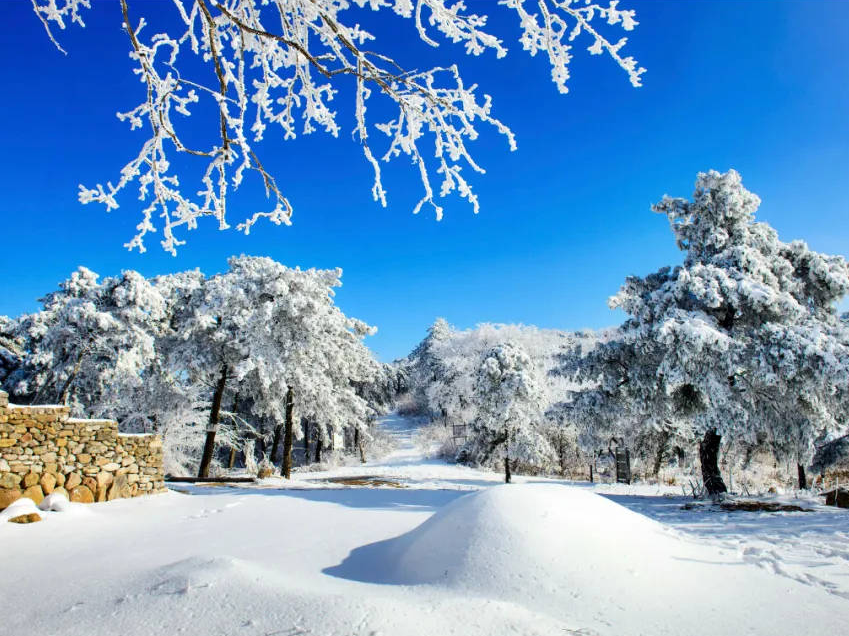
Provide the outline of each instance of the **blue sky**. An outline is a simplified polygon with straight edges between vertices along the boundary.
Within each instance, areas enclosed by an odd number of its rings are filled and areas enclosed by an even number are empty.
[[[418,67],[458,60],[465,77],[493,96],[496,116],[512,126],[520,149],[510,154],[502,138],[488,130],[472,147],[488,174],[472,178],[483,206],[476,217],[462,200],[446,200],[445,219],[437,224],[430,211],[410,214],[420,192],[415,173],[403,160],[384,169],[390,207],[383,209],[370,199],[370,170],[346,132],[337,139],[317,134],[291,143],[268,139],[261,148],[266,164],[276,172],[295,207],[294,227],[258,226],[249,237],[205,225],[191,233],[176,258],[161,251],[153,236],[144,255],[121,247],[132,236],[141,205],[130,194],[115,213],[76,202],[77,184],[112,180],[143,140],[113,116],[137,104],[140,88],[130,71],[118,2],[95,0],[84,30],[74,27],[58,35],[69,56],[60,55],[49,43],[28,2],[4,3],[0,39],[3,79],[2,223],[0,233],[0,314],[15,315],[38,308],[37,299],[82,264],[105,276],[130,268],[151,275],[200,267],[207,274],[225,269],[228,255],[268,255],[290,266],[344,268],[344,285],[336,297],[343,311],[380,327],[368,343],[384,361],[407,354],[438,315],[463,328],[485,321],[517,322],[567,330],[620,323],[624,316],[607,309],[606,300],[629,274],[644,274],[680,260],[664,218],[650,212],[650,205],[666,194],[689,197],[698,170],[736,168],[763,201],[759,218],[772,224],[784,240],[801,238],[823,252],[849,255],[849,37],[849,2],[720,2],[623,0],[622,5],[636,9],[640,26],[631,34],[627,50],[647,68],[642,89],[631,89],[623,72],[608,59],[576,53],[570,94],[560,96],[550,82],[546,61],[528,57],[512,39],[515,26],[500,18],[492,26],[506,37],[510,56],[467,58],[458,47],[446,43],[436,50],[414,44],[412,22],[364,15],[363,21],[379,36],[374,48],[394,52]],[[132,2],[136,14],[170,11],[170,3]],[[265,205],[248,191],[233,209],[234,213]],[[349,131],[353,115],[339,100],[340,123]]]

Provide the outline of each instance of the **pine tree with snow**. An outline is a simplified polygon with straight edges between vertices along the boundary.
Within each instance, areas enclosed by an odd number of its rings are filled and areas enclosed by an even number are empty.
[[[433,399],[433,395],[428,395],[429,388],[435,383],[445,383],[452,374],[448,363],[443,359],[449,353],[444,346],[452,340],[455,330],[444,318],[438,317],[427,331],[427,335],[406,358],[405,363],[413,398],[419,410],[432,416],[440,417],[444,420],[447,414],[447,406],[441,403],[439,398]]]
[[[179,337],[170,350],[170,364],[199,383],[213,387],[205,447],[198,474],[206,477],[212,459],[225,392],[236,392],[248,398],[248,407],[255,418],[276,423],[272,455],[282,439],[284,449],[282,471],[289,476],[293,438],[302,436],[300,422],[303,417],[315,422],[315,435],[325,444],[349,426],[363,426],[372,411],[364,400],[357,396],[351,381],[367,382],[379,368],[360,340],[374,330],[360,321],[345,316],[333,302],[333,288],[340,285],[341,270],[290,269],[268,258],[244,257],[230,258],[228,271],[204,280],[189,296],[185,307],[176,318],[175,329]]]
[[[22,371],[25,355],[24,349],[25,345],[23,337],[17,321],[6,316],[0,316],[0,388],[4,388],[9,392],[14,384],[17,384],[16,377]]]
[[[42,299],[43,307],[41,311],[19,318],[18,324],[27,354],[25,361],[27,369],[14,389],[17,394],[29,395],[31,400],[71,405],[72,412],[80,416],[99,417],[114,417],[123,395],[142,385],[145,371],[155,356],[155,342],[166,317],[163,299],[154,287],[137,272],[127,271],[99,282],[96,274],[82,266],[60,285],[60,289]]]
[[[717,465],[721,437],[752,442],[765,432],[785,443],[792,437],[799,462],[811,456],[814,440],[834,427],[845,404],[849,375],[849,352],[846,328],[837,317],[836,304],[849,290],[849,268],[844,258],[813,253],[803,242],[781,243],[772,227],[753,219],[761,200],[743,187],[739,174],[732,170],[724,175],[713,171],[699,174],[692,201],[665,197],[653,210],[666,215],[685,260],[680,267],[662,269],[646,277],[629,277],[617,295],[610,298],[610,308],[621,308],[631,316],[615,338],[592,351],[581,364],[583,378],[600,381],[594,391],[599,413],[626,411],[628,416],[656,429],[700,436],[699,453],[704,484],[712,496],[727,490]],[[587,395],[578,402],[592,401]]]
[[[472,437],[462,450],[469,457],[480,462],[487,461],[493,454],[502,448],[506,483],[511,481],[511,461],[534,465],[540,465],[553,454],[547,439],[540,433],[542,391],[535,381],[532,360],[521,348],[512,344],[506,343],[490,349],[480,360],[475,386],[477,415],[472,425]]]

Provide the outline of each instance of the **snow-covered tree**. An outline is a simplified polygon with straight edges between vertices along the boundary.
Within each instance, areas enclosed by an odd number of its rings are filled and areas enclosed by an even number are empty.
[[[472,461],[487,462],[498,449],[502,449],[506,483],[511,481],[511,460],[530,465],[542,465],[552,454],[552,450],[539,425],[542,418],[542,391],[535,380],[532,360],[525,351],[513,344],[506,343],[490,349],[480,360],[475,385],[477,412],[472,425],[472,436],[461,451]]]
[[[0,388],[11,389],[16,380],[15,378],[22,370],[25,354],[24,348],[25,344],[17,321],[6,316],[0,316]]]
[[[616,337],[598,347],[583,361],[583,377],[600,382],[594,390],[597,413],[619,412],[660,432],[701,435],[699,453],[705,487],[712,495],[726,491],[717,463],[721,436],[754,443],[765,430],[786,442],[792,432],[799,461],[810,456],[814,440],[836,423],[849,383],[849,355],[845,326],[837,319],[836,304],[849,290],[849,268],[844,258],[815,253],[800,241],[781,243],[772,227],[753,219],[761,200],[744,188],[740,177],[734,171],[699,173],[692,201],[665,197],[653,210],[667,215],[678,246],[685,254],[682,266],[662,269],[646,277],[629,277],[609,304],[631,315]],[[578,399],[593,403],[592,395]]]
[[[145,128],[147,136],[138,154],[121,170],[119,181],[79,188],[82,203],[97,202],[115,210],[122,191],[135,183],[140,199],[147,202],[137,234],[126,246],[144,251],[144,236],[156,230],[155,217],[162,218],[163,248],[172,252],[185,241],[174,234],[177,228],[193,229],[201,216],[213,216],[222,230],[228,228],[227,199],[249,174],[257,174],[270,200],[270,209],[253,213],[237,225],[246,234],[259,219],[290,225],[293,206],[259,158],[259,144],[271,126],[284,141],[320,130],[337,137],[344,128],[330,102],[340,94],[352,101],[353,134],[374,174],[372,195],[382,206],[387,204],[380,163],[403,155],[415,165],[424,189],[415,211],[429,204],[439,219],[443,213],[436,197],[456,193],[478,210],[480,204],[463,169],[484,173],[468,146],[487,124],[505,137],[510,149],[517,147],[511,130],[494,116],[491,97],[464,80],[457,65],[429,68],[404,67],[399,53],[381,49],[376,37],[361,27],[360,12],[370,9],[410,23],[411,32],[427,45],[438,46],[440,39],[461,45],[469,55],[493,54],[500,58],[508,53],[504,41],[488,27],[488,17],[500,9],[518,20],[520,46],[532,56],[547,56],[556,90],[566,94],[574,48],[579,42],[593,55],[607,55],[624,70],[632,85],[639,86],[644,69],[622,51],[626,38],[612,38],[607,32],[630,31],[637,25],[634,10],[619,9],[617,0],[605,5],[587,0],[508,0],[475,4],[473,13],[463,1],[431,0],[175,0],[166,31],[148,34],[147,21],[134,11],[143,4],[122,0],[123,26],[129,38],[131,63],[143,86],[141,103],[117,116],[134,128]],[[33,7],[55,45],[53,28],[81,25],[90,0],[33,0]],[[199,188],[172,167],[173,153],[196,158],[203,172]],[[206,108],[215,118],[209,137],[188,130],[184,118]],[[375,133],[386,142],[381,151],[373,150]]]
[[[437,426],[458,427],[459,435],[454,444],[446,441],[443,452],[455,456],[460,461],[487,462],[492,453],[469,452],[472,447],[468,445],[457,454],[455,445],[463,443],[461,431],[472,431],[480,408],[480,395],[477,385],[480,364],[491,350],[505,344],[517,347],[528,355],[532,363],[528,370],[540,392],[540,409],[544,412],[533,423],[537,434],[547,439],[550,447],[555,448],[560,459],[560,471],[565,468],[567,449],[570,457],[574,454],[577,437],[574,423],[552,407],[565,399],[568,392],[577,388],[571,377],[551,373],[578,343],[594,339],[595,333],[577,333],[540,329],[530,326],[483,323],[471,329],[458,330],[439,318],[429,330],[427,336],[414,350],[402,366],[408,374],[410,392],[415,398],[419,412],[427,414]],[[552,454],[541,454],[538,458],[542,463],[526,462],[522,468],[545,471],[554,468]],[[434,435],[444,438],[445,434],[433,430]]]
[[[405,372],[409,379],[409,388],[420,411],[430,415],[445,418],[446,410],[444,406],[427,394],[428,389],[436,382],[446,382],[446,378],[450,373],[447,362],[441,359],[448,354],[444,346],[453,337],[455,330],[445,319],[440,317],[428,328],[426,337],[422,341],[407,357],[404,363]]]
[[[290,471],[292,439],[304,435],[299,422],[310,420],[316,443],[331,446],[349,430],[352,436],[367,442],[371,418],[384,406],[392,379],[384,366],[377,363],[361,340],[375,329],[343,314],[333,301],[333,290],[340,285],[341,270],[290,269],[268,258],[241,257],[229,259],[229,272],[209,277],[196,270],[147,279],[131,270],[99,282],[96,274],[82,267],[43,300],[43,310],[14,319],[0,319],[0,379],[17,399],[67,402],[76,415],[115,418],[126,432],[157,432],[163,435],[167,471],[181,473],[200,462],[202,474],[208,473],[219,429],[231,451],[251,441],[265,442],[272,429],[280,439],[285,427],[283,471]],[[205,427],[207,431],[205,453],[199,452]],[[293,416],[296,404],[300,421]]]
[[[211,462],[225,391],[246,396],[249,410],[258,419],[274,423],[275,433],[272,455],[283,434],[283,471],[290,471],[292,439],[303,434],[294,412],[296,403],[301,417],[313,420],[319,440],[326,441],[335,433],[366,420],[370,411],[365,401],[357,395],[351,381],[366,381],[377,368],[360,339],[374,330],[362,322],[346,317],[333,302],[333,288],[340,285],[341,270],[290,269],[268,258],[244,257],[230,258],[228,272],[208,278],[189,296],[185,307],[176,318],[175,330],[180,340],[170,350],[170,364],[196,381],[213,387],[206,442],[199,473],[205,477]]]
[[[60,289],[42,299],[43,307],[41,311],[20,318],[18,322],[27,352],[25,364],[28,368],[14,389],[17,394],[29,395],[32,400],[69,404],[75,414],[98,417],[115,417],[123,395],[140,387],[144,381],[144,374],[155,356],[155,341],[165,318],[164,301],[155,288],[137,272],[127,271],[99,282],[95,273],[81,267],[60,285]]]

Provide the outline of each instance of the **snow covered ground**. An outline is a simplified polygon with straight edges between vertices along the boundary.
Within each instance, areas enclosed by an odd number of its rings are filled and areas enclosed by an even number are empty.
[[[653,487],[576,484],[516,476],[514,485],[500,485],[502,476],[424,459],[414,442],[414,425],[408,420],[390,415],[383,424],[398,440],[398,449],[383,460],[321,472],[297,473],[289,484],[274,478],[252,487],[183,487],[164,495],[82,506],[75,504],[68,511],[43,513],[44,522],[22,526],[0,522],[0,635],[140,635],[353,636],[559,634],[637,635],[843,634],[849,621],[849,514],[806,500],[794,502],[814,512],[765,513],[681,510],[688,499]]]

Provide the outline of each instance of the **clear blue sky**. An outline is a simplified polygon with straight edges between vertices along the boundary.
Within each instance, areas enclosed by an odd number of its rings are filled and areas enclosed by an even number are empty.
[[[37,299],[82,264],[105,276],[129,268],[151,275],[199,267],[208,274],[223,270],[230,254],[268,255],[290,266],[343,267],[345,282],[336,299],[344,311],[380,327],[368,343],[384,361],[407,354],[437,315],[462,328],[484,321],[517,322],[567,330],[620,323],[623,316],[606,308],[606,300],[629,274],[643,274],[680,261],[665,220],[648,209],[665,193],[689,197],[698,170],[736,168],[764,201],[760,214],[786,240],[802,237],[816,250],[849,255],[849,2],[622,1],[637,10],[640,25],[631,35],[627,50],[647,68],[642,89],[632,89],[622,71],[606,58],[576,54],[570,95],[560,96],[549,81],[546,61],[527,57],[512,40],[507,59],[466,57],[449,43],[436,50],[414,45],[411,21],[367,18],[382,50],[397,51],[420,67],[457,58],[466,77],[494,97],[496,113],[518,136],[519,150],[510,154],[501,138],[488,132],[472,146],[488,174],[473,178],[484,209],[477,217],[459,200],[448,200],[444,221],[437,223],[430,212],[410,213],[420,191],[414,172],[402,161],[385,170],[391,205],[385,210],[370,200],[370,171],[347,133],[336,140],[320,134],[294,142],[266,142],[261,150],[296,207],[293,227],[257,226],[250,237],[205,226],[193,232],[176,258],[162,252],[153,236],[147,254],[129,253],[121,245],[132,236],[141,205],[130,195],[114,213],[76,202],[77,184],[112,180],[143,139],[113,117],[138,102],[140,87],[131,74],[118,2],[95,0],[84,30],[76,27],[58,34],[69,55],[63,57],[49,43],[28,2],[3,2],[0,35],[3,83],[2,224],[0,228],[0,314],[15,315],[38,308]],[[170,10],[170,3],[134,1],[136,14]],[[249,194],[238,200],[233,212],[266,206]],[[352,115],[339,101],[340,123],[350,130]],[[510,35],[511,27],[499,20],[495,26]]]

